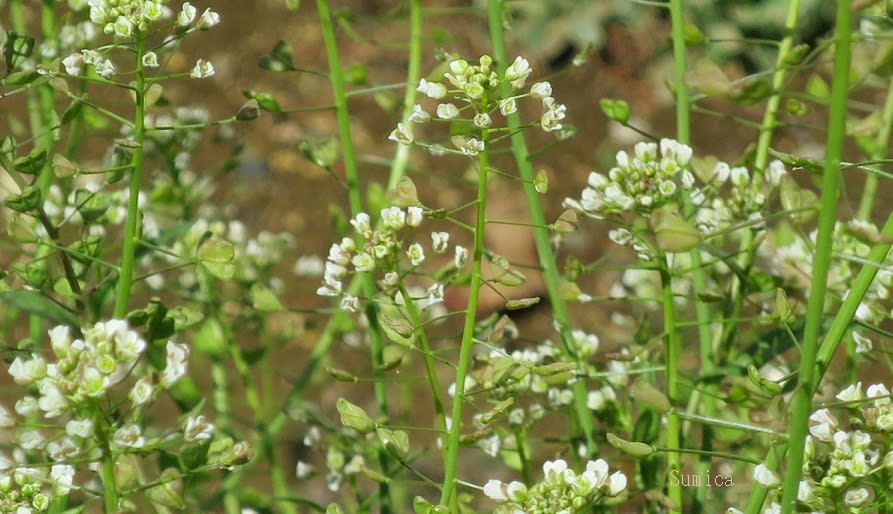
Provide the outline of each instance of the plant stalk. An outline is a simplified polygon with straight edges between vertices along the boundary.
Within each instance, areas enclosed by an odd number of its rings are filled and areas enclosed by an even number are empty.
[[[840,180],[840,167],[845,136],[851,50],[851,16],[849,0],[838,0],[835,24],[835,40],[834,63],[825,164],[822,184],[821,201],[810,291],[806,314],[806,322],[801,349],[799,374],[792,404],[792,414],[789,425],[789,449],[783,485],[782,504],[782,514],[791,514],[795,511],[799,483],[802,475],[803,450],[808,429],[808,421],[812,408],[812,401],[816,378],[816,360],[827,286],[827,279],[832,257],[832,247]]]

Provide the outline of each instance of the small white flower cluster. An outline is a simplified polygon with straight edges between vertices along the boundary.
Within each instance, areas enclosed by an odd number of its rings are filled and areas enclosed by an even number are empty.
[[[579,474],[570,469],[564,460],[546,461],[543,466],[544,479],[528,489],[523,483],[514,481],[507,484],[497,480],[489,480],[483,487],[484,494],[493,500],[502,504],[493,512],[501,514],[523,512],[527,514],[572,514],[598,504],[603,500],[620,496],[627,487],[627,478],[620,470],[609,474],[609,464],[603,459],[587,462],[586,470]]]
[[[92,416],[89,410],[111,403],[111,389],[132,376],[141,376],[129,390],[130,412],[135,413],[151,402],[162,388],[170,388],[185,375],[189,351],[187,346],[168,341],[165,369],[156,377],[139,362],[148,344],[122,320],[109,320],[83,329],[83,338],[73,338],[69,326],[57,326],[49,331],[50,345],[55,359],[48,361],[43,355],[35,354],[27,358],[18,356],[9,367],[9,372],[16,384],[29,387],[33,392],[16,401],[14,412],[25,419],[69,417],[62,435],[47,436],[47,422],[35,424],[17,418],[0,405],[0,428],[16,429],[15,446],[34,455],[40,452],[50,464],[30,467],[22,452],[13,452],[13,460],[0,453],[0,512],[26,512],[15,509],[28,508],[28,512],[44,512],[53,496],[65,496],[73,486],[76,462],[97,466],[104,450],[97,436],[94,419],[101,419],[99,412]],[[146,440],[135,416],[131,416],[119,426],[102,428],[109,436],[109,445],[112,450],[131,450],[145,447]],[[214,428],[200,417],[188,421],[184,436],[185,441],[210,438]],[[117,400],[117,409],[124,412],[124,404]],[[45,487],[52,483],[51,491]]]
[[[662,206],[677,201],[679,186],[690,191],[695,183],[695,177],[687,168],[692,155],[692,148],[670,139],[661,139],[659,147],[657,143],[641,142],[635,145],[634,156],[629,156],[624,150],[616,154],[616,166],[609,171],[607,176],[591,171],[588,180],[588,187],[583,190],[580,200],[567,198],[563,203],[566,207],[598,217],[610,214],[618,214],[626,212],[634,212],[645,215]]]
[[[326,481],[328,489],[333,492],[338,491],[346,478],[355,477],[364,471],[366,465],[364,457],[359,454],[353,454],[349,460],[343,451],[331,445],[326,452],[326,466],[328,470],[326,477]]]
[[[404,249],[404,242],[397,234],[405,227],[419,227],[424,217],[423,207],[412,206],[405,209],[394,207],[383,208],[380,213],[380,223],[374,229],[370,216],[366,213],[360,213],[349,221],[358,237],[344,237],[341,242],[332,245],[324,267],[323,284],[317,290],[318,296],[341,297],[340,308],[353,312],[359,311],[359,299],[344,293],[343,280],[353,272],[385,272],[384,276],[379,282],[379,287],[399,304],[404,302],[397,288],[402,273],[408,270],[401,264],[405,259],[411,268],[416,268],[426,261],[425,249],[421,243],[411,243]],[[449,233],[433,231],[431,248],[433,253],[442,254],[448,250]],[[427,297],[420,300],[427,306],[443,300],[443,285],[436,283],[427,290]],[[467,256],[467,249],[457,245],[455,249],[454,264],[458,269],[464,267]]]
[[[528,61],[519,55],[500,78],[493,66],[493,59],[486,55],[480,57],[476,65],[462,59],[453,60],[449,64],[449,72],[444,75],[452,88],[440,83],[421,79],[416,89],[429,98],[440,101],[436,107],[433,116],[419,104],[413,105],[410,120],[415,123],[424,123],[433,119],[447,121],[458,119],[464,111],[468,112],[466,119],[472,122],[475,127],[483,131],[492,128],[495,111],[505,117],[518,112],[517,100],[528,96],[542,101],[542,113],[539,124],[546,133],[563,129],[562,121],[566,116],[566,106],[556,102],[552,95],[552,85],[548,82],[539,82],[532,85],[527,92],[516,93],[524,87],[532,69]],[[477,137],[455,136],[450,140],[457,149],[447,150],[437,145],[428,147],[434,152],[452,151],[468,156],[475,156],[484,151],[486,146],[484,140]],[[389,139],[408,146],[416,141],[410,128],[401,123],[390,134]],[[499,85],[508,82],[513,90],[512,96],[500,97]]]
[[[803,479],[799,484],[798,501],[811,511],[832,512],[842,502],[850,512],[873,512],[871,497],[878,491],[887,490],[889,485],[884,477],[888,477],[893,470],[893,450],[890,446],[890,437],[893,432],[893,403],[889,389],[884,384],[873,384],[863,391],[862,384],[858,382],[845,388],[836,395],[837,400],[846,403],[851,422],[843,426],[829,409],[821,408],[812,413],[809,419],[809,435],[807,439],[803,469]],[[774,475],[764,472],[760,476],[761,483],[768,480],[770,487],[777,486],[781,480],[773,480]],[[857,429],[845,428],[858,425]]]

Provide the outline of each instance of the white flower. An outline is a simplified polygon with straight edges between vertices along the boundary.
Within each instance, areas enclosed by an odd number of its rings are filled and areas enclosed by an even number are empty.
[[[622,492],[626,488],[627,484],[627,479],[625,475],[620,471],[616,471],[609,477],[608,484],[608,494],[612,496],[616,496]]]
[[[510,97],[502,100],[499,103],[499,107],[500,113],[504,116],[508,116],[517,112],[517,105],[516,101],[514,97]]]
[[[425,258],[424,251],[421,245],[417,243],[413,243],[415,244],[410,245],[406,253],[409,258],[412,265],[417,266],[424,262]]]
[[[845,504],[849,507],[857,507],[863,504],[867,501],[869,497],[869,493],[867,489],[862,487],[858,489],[852,489],[848,490],[845,494],[844,499]]]
[[[875,405],[879,407],[883,405],[888,405],[890,402],[890,392],[884,384],[872,384],[866,390],[866,397],[874,400]]]
[[[144,377],[136,382],[129,393],[129,398],[134,405],[146,405],[151,399],[153,394],[154,388],[148,378]]]
[[[329,277],[324,277],[324,284],[317,289],[316,294],[320,296],[334,297],[340,295],[342,291],[342,284],[340,281],[332,279]]]
[[[409,120],[416,123],[423,123],[429,121],[431,117],[419,104],[415,104],[412,108]]]
[[[855,346],[856,353],[867,353],[871,351],[873,347],[873,343],[871,339],[865,336],[858,332],[853,332],[852,335]]]
[[[483,486],[483,491],[486,496],[497,502],[504,502],[508,500],[507,489],[501,481],[492,479]]]
[[[439,104],[436,109],[436,114],[439,118],[448,120],[454,118],[459,115],[459,110],[454,104],[450,103],[446,103],[444,104]]]
[[[862,400],[862,382],[858,382],[848,386],[836,395],[837,399],[843,402],[857,402]]]
[[[414,138],[412,130],[408,127],[407,127],[402,123],[398,123],[397,128],[392,131],[389,136],[388,139],[404,145],[409,145],[413,143]]]
[[[806,503],[812,499],[813,495],[813,489],[809,482],[805,480],[800,480],[798,488],[798,493],[797,497],[798,501]]]
[[[53,485],[53,492],[55,495],[62,496],[69,494],[73,481],[75,470],[73,466],[66,464],[54,464],[51,468],[50,478]]]
[[[774,160],[770,162],[766,171],[766,175],[769,182],[772,186],[777,186],[784,175],[785,176],[787,174],[787,170],[782,162],[778,160]]]
[[[124,39],[130,38],[133,34],[133,25],[131,21],[127,18],[123,16],[119,16],[114,23],[114,32],[117,37]]]
[[[566,117],[566,106],[562,104],[556,104],[553,97],[543,98],[543,113],[540,122],[542,129],[547,132],[561,130],[563,126],[560,121]]]
[[[446,252],[448,245],[450,234],[446,232],[432,232],[431,235],[433,243],[432,244],[432,249],[435,254],[442,254]]]
[[[178,344],[168,340],[166,347],[166,366],[161,375],[160,380],[161,387],[168,388],[175,384],[186,372],[186,366],[189,353],[189,347],[183,344]]]
[[[38,401],[38,406],[40,410],[44,411],[47,418],[52,418],[57,417],[63,414],[68,406],[68,402],[66,398],[55,384],[50,381],[41,381],[38,386],[41,396]]]
[[[753,474],[754,480],[765,487],[770,489],[776,487],[781,484],[781,481],[777,474],[761,463],[755,467]]]
[[[314,471],[314,467],[310,464],[303,461],[299,460],[296,465],[295,474],[298,479],[304,479],[310,476],[310,474]]]
[[[50,458],[56,461],[63,461],[68,460],[78,455],[81,449],[79,444],[78,444],[70,437],[64,437],[61,439],[52,441],[47,444],[46,450]]]
[[[734,185],[738,187],[742,187],[748,183],[750,178],[747,168],[743,167],[736,167],[731,169],[731,181]]]
[[[359,311],[359,299],[355,296],[349,295],[345,295],[341,300],[340,305],[341,309],[351,312],[355,313]]]
[[[95,63],[95,69],[97,74],[104,78],[108,78],[114,75],[116,71],[114,64],[108,59],[103,60],[105,61]]]
[[[17,401],[14,407],[15,411],[21,416],[28,417],[34,414],[38,411],[38,403],[37,399],[31,396],[27,396],[22,398]]]
[[[21,447],[26,450],[32,450],[44,447],[45,440],[41,433],[37,430],[28,430],[18,435],[18,442]]]
[[[359,212],[354,218],[350,220],[350,223],[354,228],[357,233],[367,238],[371,235],[371,221],[369,215],[364,212]],[[340,264],[346,264],[349,254],[342,246],[332,245],[334,246],[330,248],[329,259]]]
[[[8,371],[16,383],[20,385],[28,385],[35,381],[46,376],[46,372],[47,368],[45,360],[39,355],[35,355],[26,361],[20,355],[15,358]]]
[[[518,56],[510,66],[506,70],[505,75],[505,79],[511,82],[513,88],[518,89],[524,86],[525,81],[532,71],[528,61],[522,57]]]
[[[65,428],[66,432],[69,436],[82,438],[86,439],[92,436],[94,432],[94,428],[93,421],[89,419],[73,419],[68,421]]]
[[[411,227],[418,227],[423,220],[424,212],[422,208],[417,206],[412,206],[407,208],[406,224]]]
[[[182,5],[180,13],[178,13],[176,22],[178,26],[185,27],[191,24],[195,19],[197,15],[197,9],[190,2],[186,2]]]
[[[351,261],[355,268],[359,272],[365,272],[372,271],[375,267],[375,258],[369,254],[365,252],[361,252],[353,257]]]
[[[212,439],[215,428],[214,424],[206,422],[204,416],[200,415],[195,417],[190,416],[187,420],[184,429],[184,439],[188,442],[204,441]]]
[[[380,210],[380,215],[382,223],[384,226],[393,231],[399,231],[405,226],[406,218],[406,213],[398,207],[391,207]]]
[[[836,429],[838,422],[828,409],[824,408],[816,411],[809,417],[809,431],[812,436],[822,441],[828,442],[832,440],[833,434]]]
[[[464,267],[467,261],[468,255],[468,250],[464,246],[456,245],[454,249],[454,266],[460,269]]]
[[[474,116],[473,121],[474,125],[479,128],[485,128],[489,127],[492,123],[490,116],[486,113],[479,113]]]
[[[0,406],[0,428],[9,428],[15,426],[15,418],[7,408],[1,405]]]
[[[446,87],[441,84],[428,81],[422,77],[416,91],[420,92],[433,99],[440,99],[446,96],[447,92]]]
[[[532,85],[530,89],[530,94],[533,98],[540,99],[552,96],[552,87],[550,83],[545,81],[543,82],[538,82]]]
[[[142,62],[144,67],[151,68],[155,68],[159,67],[159,63],[157,55],[155,52],[149,51],[151,52],[147,52],[143,55]]]
[[[120,448],[141,448],[146,444],[139,425],[131,424],[120,428],[114,433],[111,443],[113,447]]]
[[[79,76],[81,72],[84,61],[82,53],[74,53],[63,59],[62,63],[65,69],[66,73],[73,76]]]
[[[207,30],[218,24],[220,21],[220,17],[218,13],[208,8],[202,14],[196,24],[196,27],[201,30]]]
[[[460,150],[462,154],[469,156],[476,156],[486,148],[484,142],[473,137],[471,138],[467,138],[463,136],[453,136],[451,139],[452,143]]]
[[[201,79],[213,76],[215,73],[212,63],[203,59],[198,59],[190,74],[191,77],[197,79]]]

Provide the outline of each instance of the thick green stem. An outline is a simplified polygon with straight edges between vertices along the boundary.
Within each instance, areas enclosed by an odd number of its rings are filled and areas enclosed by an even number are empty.
[[[690,92],[684,78],[688,70],[688,62],[684,28],[684,6],[682,0],[671,0],[670,5],[674,61],[675,67],[676,113],[677,128],[675,137],[679,142],[687,145],[691,144],[690,126],[691,100]],[[706,376],[713,375],[716,365],[716,358],[714,348],[714,338],[711,332],[711,313],[708,304],[700,299],[700,293],[707,289],[707,278],[704,270],[700,248],[695,248],[690,253],[693,270],[691,275],[695,296],[695,304],[701,373]],[[698,403],[702,403],[701,412],[707,417],[715,417],[718,410],[716,399],[719,395],[717,386],[711,382],[703,386],[703,398],[698,394],[693,394],[689,402],[691,409],[697,409]],[[700,477],[709,474],[711,467],[711,453],[713,445],[713,427],[702,424],[701,453],[697,468]],[[708,490],[699,487],[695,492],[694,512],[698,513],[703,510]],[[691,217],[694,213],[695,208],[689,196],[685,194],[684,199],[685,216]],[[674,469],[672,462],[668,462],[669,470]],[[668,378],[670,368],[668,351]],[[681,499],[681,490],[678,494]]]
[[[511,134],[512,152],[521,177],[527,206],[531,222],[536,249],[553,312],[553,317],[558,327],[563,344],[568,353],[578,361],[576,345],[573,338],[569,312],[566,302],[560,293],[561,277],[550,239],[550,234],[542,205],[534,184],[535,174],[531,162],[531,158],[521,126],[521,122],[517,113],[507,116],[508,129]],[[574,398],[574,410],[577,423],[587,446],[587,454],[595,454],[596,446],[593,436],[593,422],[591,412],[587,406],[588,389],[585,380],[576,380],[572,387]],[[495,60],[499,65],[500,73],[504,73],[509,61],[505,43],[503,23],[503,0],[491,0],[488,5],[488,16],[492,46]],[[503,84],[503,95],[511,94],[509,84]]]
[[[664,326],[666,342],[666,393],[671,405],[676,406],[679,400],[679,370],[681,350],[681,335],[676,324],[676,316],[672,286],[672,279],[667,258],[662,252],[658,257],[662,288],[662,306],[664,318]],[[668,477],[673,470],[677,473],[682,472],[680,455],[678,451],[681,447],[681,430],[680,417],[675,408],[667,413],[666,438]],[[669,512],[673,514],[678,514],[682,512],[682,491],[679,481],[668,480],[668,495],[672,503]]]
[[[851,16],[849,0],[838,0],[835,27],[834,75],[833,75],[825,165],[822,184],[821,201],[809,299],[807,304],[806,321],[801,349],[798,383],[794,393],[789,429],[789,449],[783,485],[782,514],[790,514],[795,511],[798,488],[802,473],[803,451],[806,436],[808,432],[808,419],[812,410],[812,401],[816,378],[816,360],[822,319],[824,314],[825,294],[827,287],[827,279],[832,257],[832,246],[840,179],[840,166],[845,137],[851,45]]]
[[[131,165],[127,214],[123,244],[121,265],[119,274],[114,313],[114,318],[123,319],[127,313],[129,300],[132,293],[136,250],[139,237],[139,220],[140,216],[138,203],[141,181],[144,151],[143,147],[145,139],[145,98],[146,88],[143,64],[143,56],[145,52],[145,36],[140,33],[135,33],[135,51],[134,60],[136,65],[134,94],[135,98],[135,108],[133,134],[134,144]]]
[[[440,504],[449,506],[451,512],[456,512],[456,480],[460,439],[462,427],[462,417],[465,398],[465,382],[468,375],[474,341],[474,331],[482,277],[481,272],[484,247],[489,159],[486,147],[478,159],[478,179],[477,206],[472,255],[473,259],[469,294],[458,360],[456,370],[455,393],[450,420],[451,424],[445,449],[444,476]],[[487,129],[481,130],[483,144],[488,144]],[[485,105],[482,112],[487,110]]]
[[[332,19],[327,0],[316,0],[323,32],[329,65],[329,76],[335,103],[344,164],[349,203],[352,217],[363,211],[358,170],[351,132],[344,77],[342,72]],[[376,287],[372,276],[368,273],[363,273],[361,279],[363,288],[367,301],[365,313],[369,323],[370,346],[375,377],[374,392],[380,415],[388,417],[388,407],[386,385],[381,367],[384,361],[383,350],[384,346],[382,334],[378,324],[377,307],[375,303]],[[385,482],[380,482],[379,487],[381,514],[387,514],[392,511],[389,485]],[[389,467],[390,457],[384,447],[380,447],[378,453],[380,471],[386,476],[390,475]]]

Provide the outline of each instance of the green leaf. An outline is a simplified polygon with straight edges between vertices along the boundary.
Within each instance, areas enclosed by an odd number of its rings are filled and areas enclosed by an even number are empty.
[[[258,63],[260,67],[269,71],[277,72],[296,71],[293,61],[293,50],[290,44],[284,40],[279,40],[274,46],[270,53],[264,56],[260,57]]]
[[[271,289],[265,285],[260,283],[254,283],[251,287],[250,293],[252,305],[255,309],[261,312],[277,312],[284,311],[285,307],[281,304],[279,300]]]
[[[622,100],[606,99],[601,99],[599,103],[602,112],[610,119],[618,122],[625,125],[629,120],[630,116],[630,108],[628,103]]]
[[[295,11],[299,9],[300,5],[300,0],[285,0],[285,4],[287,9],[291,11]]]
[[[74,314],[48,298],[39,292],[29,290],[20,289],[0,294],[3,304],[11,308],[17,309],[34,315],[42,319],[65,325],[74,326],[79,326],[79,320]]]
[[[40,78],[40,75],[35,71],[19,71],[21,72],[12,73],[3,81],[4,85],[11,86],[19,86],[31,84]]]
[[[201,264],[213,275],[222,280],[232,280],[235,270],[234,262],[235,250],[232,244],[227,241],[212,235],[200,244],[196,253],[196,257]]]

